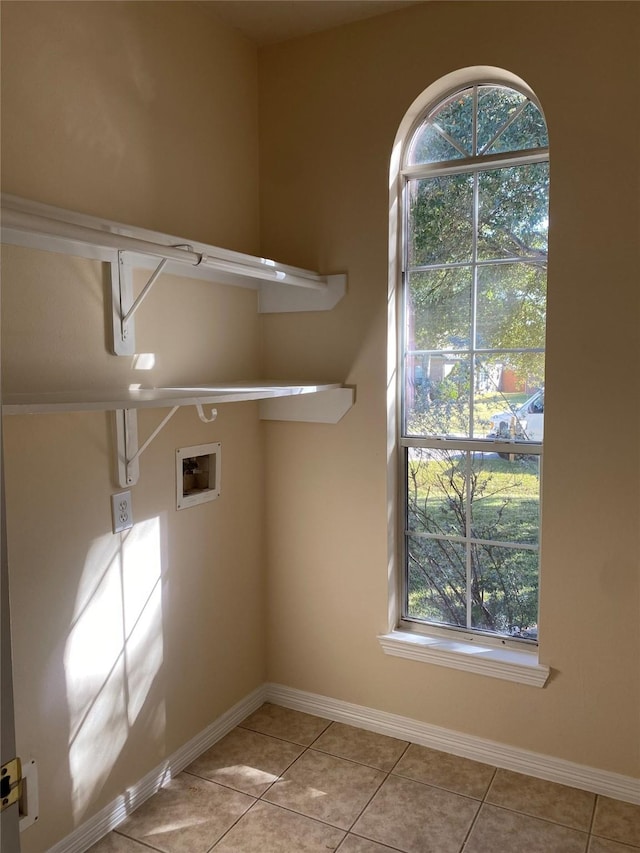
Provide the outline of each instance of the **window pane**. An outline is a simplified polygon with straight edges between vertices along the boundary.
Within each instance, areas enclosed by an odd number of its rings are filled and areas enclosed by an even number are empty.
[[[491,416],[503,410],[506,405],[499,390],[501,385],[503,370],[503,364],[501,356],[490,356],[476,357],[476,372],[474,390],[473,430],[472,434],[474,438],[481,439],[489,437],[491,429]]]
[[[463,157],[463,153],[446,139],[442,132],[435,127],[428,121],[420,130],[411,147],[408,160],[409,164],[423,164],[453,160]]]
[[[539,511],[539,456],[518,454],[509,459],[502,458],[496,453],[485,453],[479,452],[472,455],[469,482],[469,492],[471,515],[472,538],[519,544],[537,545],[538,541]]]
[[[473,178],[469,175],[453,175],[411,181],[408,188],[410,196],[409,227],[409,263],[411,267],[433,264],[443,264],[471,260],[472,242]]]
[[[544,361],[548,203],[548,162],[516,166],[517,158],[491,159],[492,155],[526,151],[548,145],[542,113],[524,94],[503,86],[479,84],[450,96],[423,118],[408,148],[408,164],[444,164],[444,168],[416,169],[406,183],[403,201],[405,235],[403,293],[403,434],[409,443],[423,437],[430,448],[407,447],[404,454],[406,550],[404,605],[406,618],[523,639],[537,639],[537,590],[540,513],[540,455],[531,452],[530,442],[542,443],[544,427]],[[455,449],[453,439],[471,439],[465,450]]]
[[[435,162],[452,158],[451,151],[457,151],[455,157],[472,156],[473,150],[472,142],[473,136],[473,96],[472,89],[467,89],[450,97],[437,108],[415,135],[410,147],[408,162],[412,164]],[[441,141],[447,136],[455,143],[446,149],[441,148],[441,143],[433,133],[437,131]]]
[[[407,435],[419,436],[446,435],[464,437],[469,436],[470,392],[470,363],[467,357],[462,358],[453,353],[408,353],[405,359],[405,431]]]
[[[548,163],[540,163],[486,171],[479,174],[479,217],[478,256],[480,260],[511,257],[530,257],[545,263],[547,256],[548,201]]]
[[[426,539],[410,536],[407,543],[408,559],[407,606],[407,616],[462,627],[466,627],[466,565],[465,550],[463,546],[443,539]]]
[[[477,153],[485,153],[484,150],[504,126],[513,116],[518,108],[527,100],[524,95],[514,90],[503,87],[480,86],[478,93],[478,119],[477,142]],[[521,145],[517,148],[532,147],[529,145]],[[492,146],[491,151],[496,150]]]
[[[542,442],[544,437],[544,388],[540,388],[532,393],[524,391],[516,392],[476,392],[474,403],[475,437],[479,438],[486,437],[496,439]],[[510,371],[503,370],[501,375],[509,377]],[[529,355],[529,358],[542,357]],[[505,384],[501,379],[501,384]]]
[[[506,440],[543,442],[544,422],[544,388],[542,384],[544,373],[544,353],[520,353],[516,352],[477,356],[474,388],[472,437],[476,439],[492,438]]]
[[[451,451],[441,451],[423,448],[409,448],[407,468],[407,526],[409,530],[443,536],[451,535],[462,537],[466,535],[466,476],[467,454]]]
[[[466,152],[467,156],[471,156],[473,152],[472,140],[473,136],[473,89],[468,89],[454,95],[447,100],[430,116],[430,120],[452,138]]]
[[[472,627],[493,632],[532,639],[537,639],[538,601],[538,571],[539,557],[536,551],[506,548],[489,545],[473,545],[471,553],[472,575],[471,591],[472,605]]]
[[[410,273],[407,291],[407,349],[444,350],[469,349],[471,333],[471,314],[472,274],[470,268],[455,268],[416,273]]]
[[[499,349],[528,348],[543,348],[545,340],[546,304],[546,268],[541,265],[518,263],[483,266],[478,269],[476,348]]]
[[[495,153],[528,149],[538,147],[545,147],[549,144],[546,126],[539,109],[530,101],[517,118],[497,139],[485,153]]]

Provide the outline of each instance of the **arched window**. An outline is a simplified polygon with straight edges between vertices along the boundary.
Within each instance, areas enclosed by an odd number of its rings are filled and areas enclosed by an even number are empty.
[[[544,419],[544,363],[548,212],[548,140],[544,117],[530,90],[481,80],[449,91],[416,116],[398,147],[401,281],[398,317],[400,411],[398,443],[402,459],[402,625],[415,629],[440,627],[522,641],[537,642],[541,465]]]

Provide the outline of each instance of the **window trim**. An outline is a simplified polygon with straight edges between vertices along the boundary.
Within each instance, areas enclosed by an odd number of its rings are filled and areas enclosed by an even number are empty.
[[[403,621],[403,560],[404,522],[400,508],[404,507],[403,478],[399,461],[404,451],[402,432],[402,393],[399,355],[401,344],[397,319],[402,313],[402,277],[404,265],[403,239],[405,210],[404,193],[409,179],[436,174],[452,174],[499,165],[501,160],[513,165],[548,161],[548,147],[531,149],[514,156],[509,152],[450,161],[445,168],[437,164],[403,165],[407,144],[431,108],[461,89],[476,85],[508,86],[524,94],[544,113],[535,93],[521,78],[500,68],[481,66],[453,72],[427,88],[412,104],[401,123],[393,146],[390,166],[389,233],[389,293],[387,371],[388,481],[388,543],[389,587],[388,632],[377,637],[385,654],[432,663],[542,687],[549,677],[550,668],[540,662],[538,642],[511,641],[505,637],[478,634],[462,629]],[[512,443],[498,449],[508,452],[514,448]],[[541,446],[536,442],[535,451],[541,451]]]
[[[537,650],[524,649],[502,648],[483,642],[481,638],[476,636],[462,640],[451,637],[444,637],[433,632],[413,631],[398,629],[379,636],[378,640],[385,654],[392,656],[451,668],[542,688],[547,682],[551,671],[549,666],[540,663]]]

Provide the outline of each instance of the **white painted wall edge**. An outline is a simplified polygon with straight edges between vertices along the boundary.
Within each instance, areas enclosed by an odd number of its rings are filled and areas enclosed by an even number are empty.
[[[187,766],[235,727],[266,701],[266,686],[261,685],[223,714],[215,721],[100,811],[47,851],[47,853],[82,853],[125,820],[132,812]]]
[[[261,686],[239,702],[135,784],[65,838],[49,849],[46,853],[82,853],[125,820],[128,815],[150,797],[165,783],[180,772],[236,726],[264,702],[268,702],[379,733],[496,766],[640,805],[640,780],[443,728],[398,715],[271,683]]]
[[[285,707],[319,716],[481,762],[632,803],[640,804],[640,779],[599,769],[436,726],[406,717],[271,683],[266,685],[265,700]]]

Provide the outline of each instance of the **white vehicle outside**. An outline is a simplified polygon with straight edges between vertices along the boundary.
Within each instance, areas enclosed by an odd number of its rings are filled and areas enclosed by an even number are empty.
[[[509,411],[491,415],[489,419],[491,426],[487,437],[514,440],[542,441],[544,429],[544,389],[540,389],[520,406]]]

